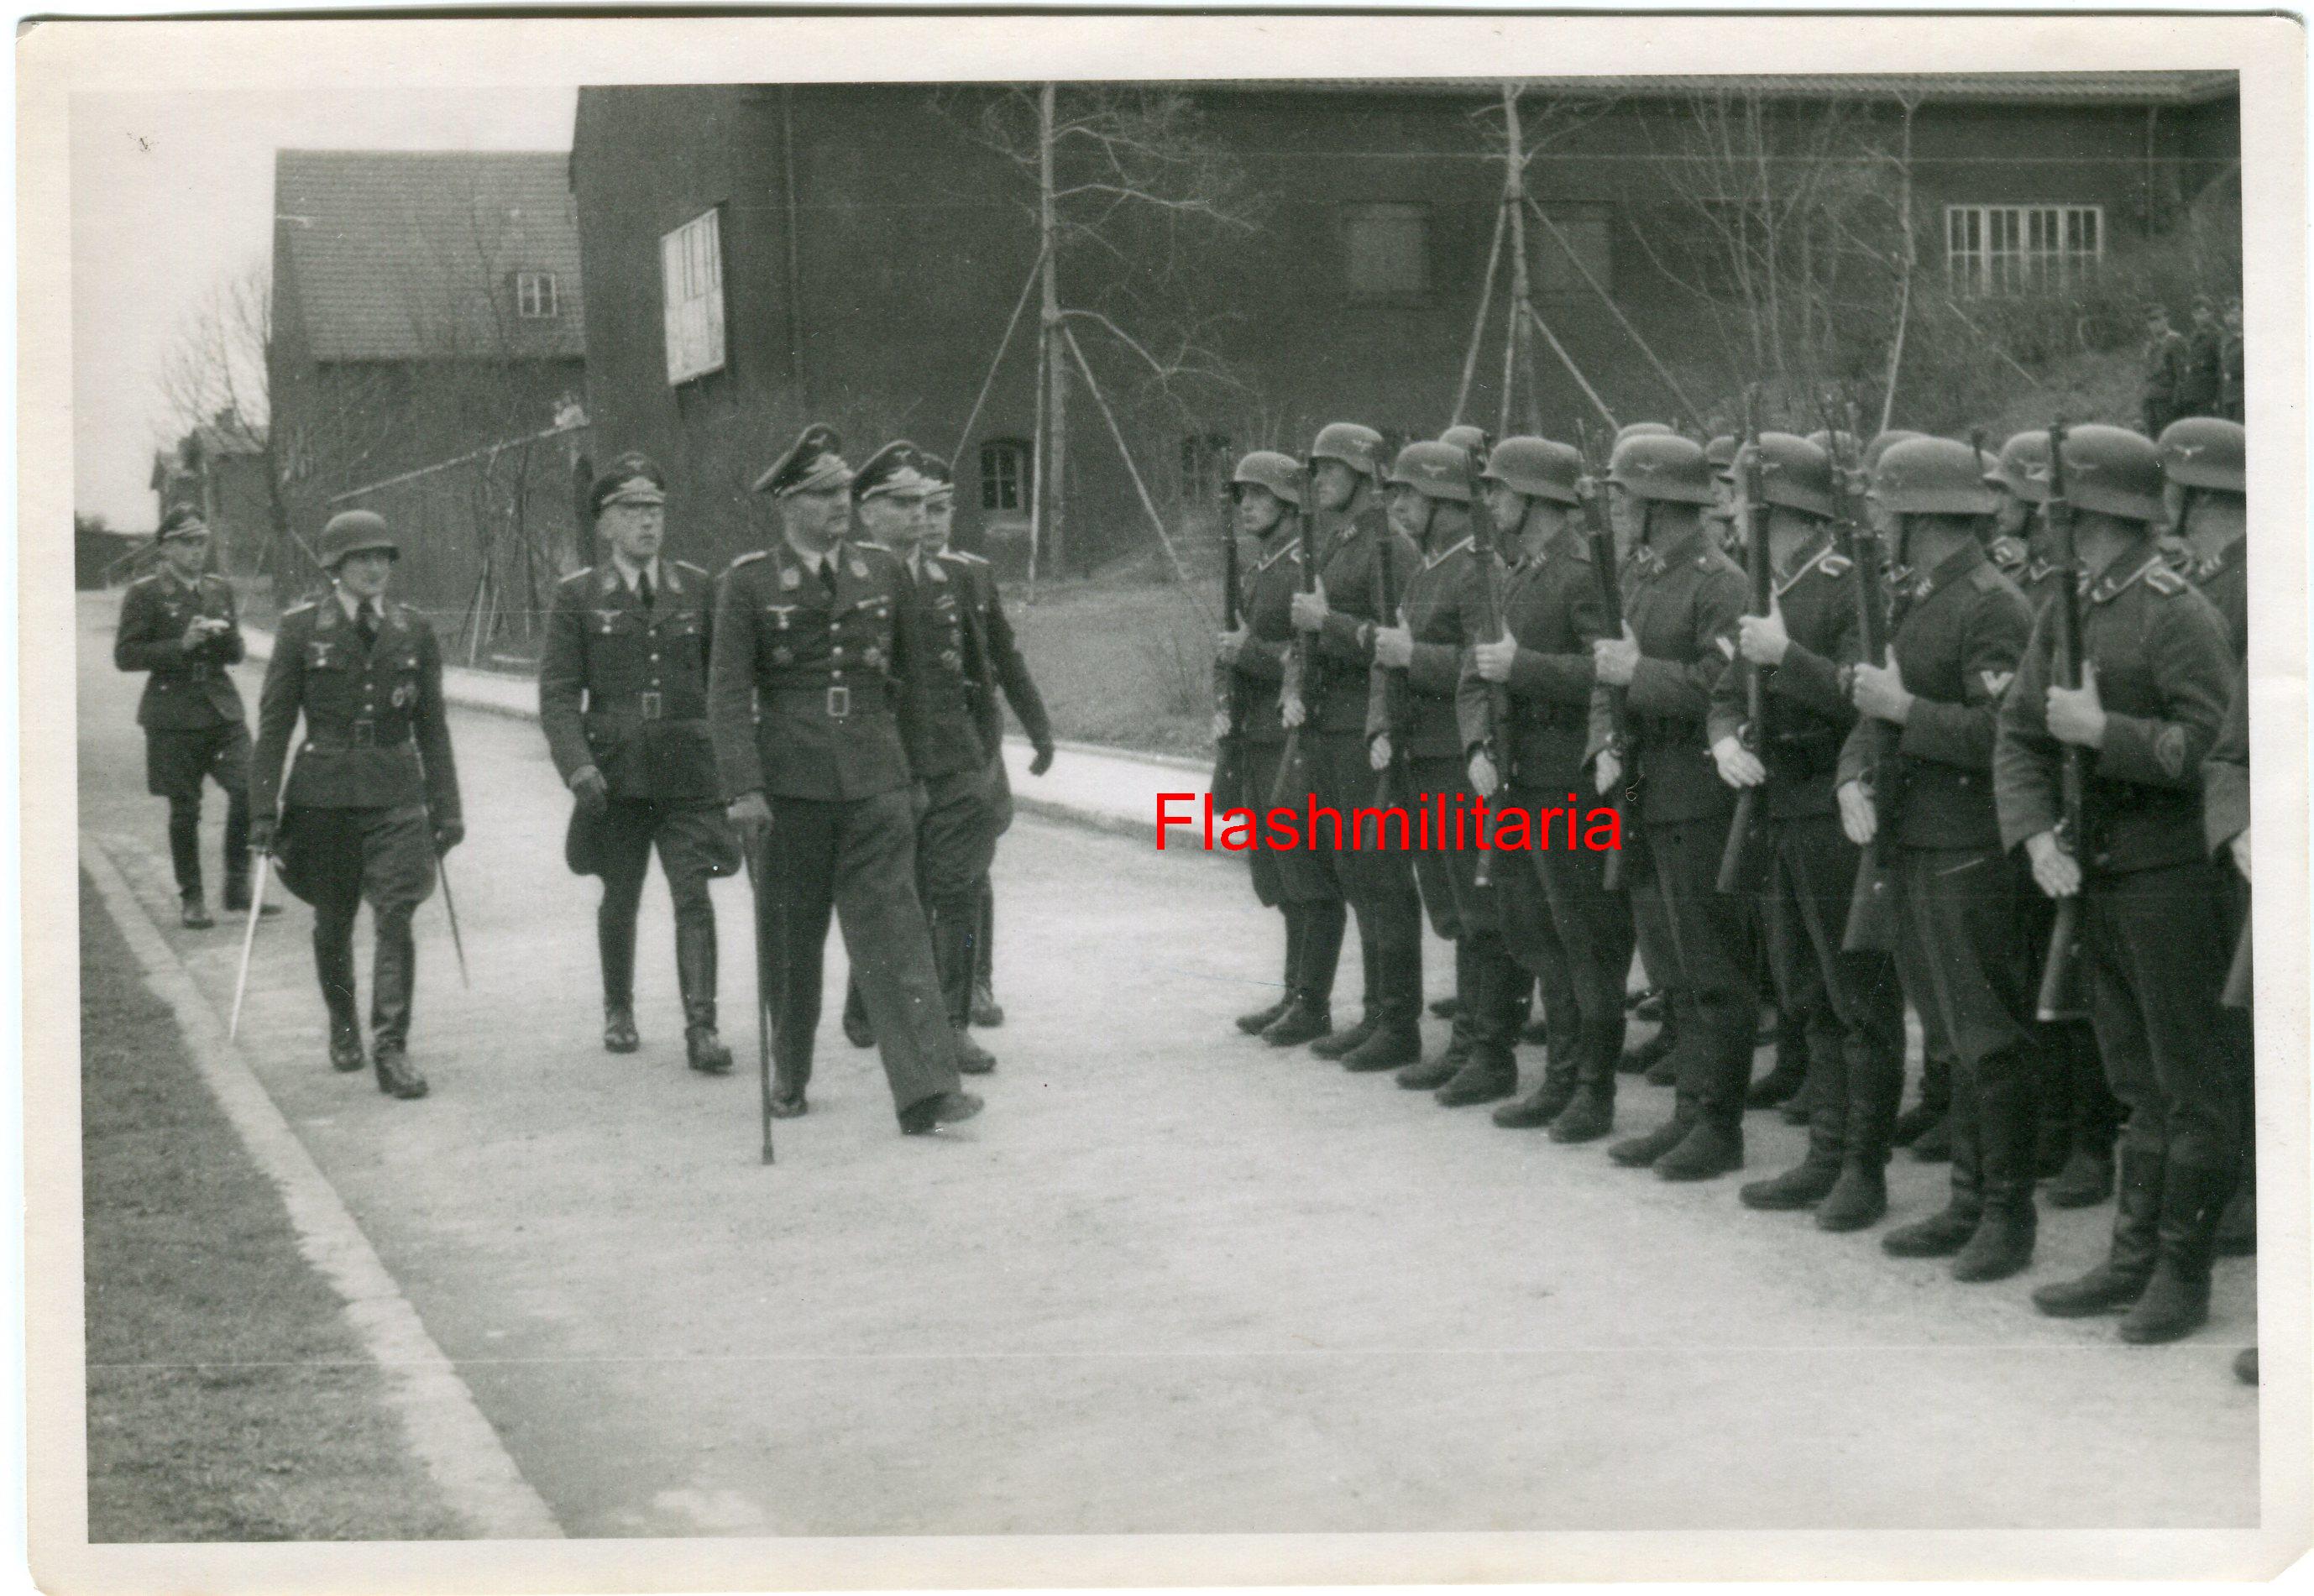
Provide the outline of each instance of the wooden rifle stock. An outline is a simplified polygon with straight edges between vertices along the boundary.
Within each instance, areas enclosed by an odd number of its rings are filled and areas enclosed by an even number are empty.
[[[2066,427],[2061,420],[2049,429],[2050,494],[2045,511],[2059,585],[2051,613],[2055,628],[2053,673],[2058,685],[2078,690],[2083,675],[2079,565],[2062,452]],[[2080,894],[2059,899],[2036,1003],[2038,1018],[2045,1021],[2083,1018],[2087,1011],[2079,942]],[[2079,862],[2084,859],[2086,753],[2079,745],[2065,744],[2061,753],[2058,844]]]
[[[1754,395],[1747,395],[1745,435],[1740,455],[1744,482],[1743,516],[1752,613],[1764,618],[1772,608],[1772,575],[1766,516],[1762,506],[1762,473],[1759,453]],[[1753,890],[1764,872],[1766,783],[1740,789],[1715,885],[1719,892],[1729,895]],[[1765,763],[1765,672],[1758,664],[1741,658],[1740,650],[1735,665],[1744,672],[1746,719],[1740,735],[1744,746]]]
[[[1494,642],[1503,635],[1504,624],[1497,555],[1497,532],[1484,497],[1479,458],[1474,450],[1466,457],[1466,481],[1471,496],[1472,552],[1479,578],[1479,641]],[[1484,745],[1497,772],[1497,795],[1507,787],[1508,730],[1512,715],[1507,683],[1488,683]],[[1481,888],[1491,885],[1491,851],[1481,848],[1474,878]]]
[[[1593,472],[1587,428],[1578,421],[1578,445],[1591,480],[1580,495],[1584,506],[1594,579],[1608,637],[1621,638],[1624,630],[1617,544],[1605,512],[1599,474]],[[1605,689],[1609,729],[1607,750],[1622,768],[1621,779],[1627,796],[1636,790],[1636,772],[1630,768],[1627,687],[1610,686]],[[1622,850],[1609,851],[1603,871],[1603,886],[1610,892],[1621,890],[1626,876]],[[1636,816],[1625,816],[1626,830]]]
[[[1216,809],[1242,807],[1243,771],[1242,766],[1243,694],[1241,682],[1233,666],[1226,667],[1221,704],[1228,726],[1221,737],[1211,792]],[[1241,623],[1239,547],[1233,494],[1225,493],[1221,521],[1223,546],[1223,630],[1235,632]]]
[[[1294,787],[1294,773],[1301,768],[1303,732],[1311,714],[1314,651],[1311,633],[1296,630],[1283,692],[1287,701],[1300,704],[1301,722],[1287,728],[1286,741],[1267,803],[1273,807],[1285,804]],[[1315,497],[1310,463],[1305,460],[1301,477],[1303,501],[1297,532],[1302,559],[1301,588],[1304,594],[1315,592],[1318,558]]]

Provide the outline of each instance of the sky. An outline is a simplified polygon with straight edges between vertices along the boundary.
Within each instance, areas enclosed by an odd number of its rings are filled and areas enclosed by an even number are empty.
[[[149,530],[156,516],[148,481],[153,452],[168,433],[156,377],[184,322],[217,286],[270,259],[273,154],[278,148],[568,150],[576,103],[576,89],[319,91],[80,94],[72,101],[71,163],[75,508],[126,530]]]

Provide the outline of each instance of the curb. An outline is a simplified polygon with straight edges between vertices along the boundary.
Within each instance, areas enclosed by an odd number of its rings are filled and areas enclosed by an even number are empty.
[[[547,1505],[522,1474],[451,1362],[440,1349],[238,1048],[225,1037],[224,1024],[155,925],[102,842],[84,833],[80,857],[108,913],[118,925],[152,991],[172,1010],[198,1069],[250,1156],[281,1195],[302,1253],[343,1300],[344,1319],[383,1375],[386,1405],[400,1421],[412,1451],[449,1506],[485,1539],[560,1539],[563,1532]]]

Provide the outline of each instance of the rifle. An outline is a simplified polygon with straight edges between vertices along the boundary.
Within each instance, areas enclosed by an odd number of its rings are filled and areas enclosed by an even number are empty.
[[[1767,521],[1762,505],[1763,490],[1757,428],[1756,388],[1747,392],[1744,442],[1739,452],[1744,488],[1741,516],[1744,536],[1752,613],[1765,618],[1772,608],[1772,573]],[[1734,818],[1724,846],[1717,882],[1718,890],[1727,895],[1752,890],[1765,865],[1765,781],[1740,790]],[[1736,663],[1744,673],[1747,716],[1739,734],[1743,745],[1764,761],[1766,706],[1765,689],[1766,672],[1759,665],[1739,657]]]
[[[1225,675],[1221,695],[1225,728],[1219,738],[1216,766],[1210,788],[1216,809],[1242,807],[1244,706],[1241,680],[1232,667],[1223,667]],[[1240,601],[1241,578],[1237,523],[1233,494],[1225,492],[1222,519],[1223,549],[1222,578],[1223,631],[1237,631],[1241,623]]]
[[[1500,569],[1497,560],[1497,533],[1483,494],[1480,461],[1476,452],[1466,452],[1466,479],[1471,500],[1472,554],[1479,573],[1479,640],[1491,643],[1502,637],[1505,628],[1501,598]],[[1496,767],[1499,783],[1507,783],[1507,731],[1512,723],[1509,691],[1506,682],[1488,684],[1484,743]],[[1480,849],[1474,879],[1481,888],[1491,885],[1491,851]]]
[[[1390,741],[1391,757],[1377,780],[1376,800],[1377,807],[1413,808],[1415,798],[1403,749],[1403,712],[1402,674],[1376,661],[1370,666],[1370,684],[1377,678],[1382,696],[1384,734]],[[1402,622],[1392,560],[1396,534],[1385,525],[1377,543],[1375,568],[1377,626],[1391,626]]]
[[[1594,578],[1608,637],[1621,637],[1624,629],[1616,541],[1606,514],[1590,448],[1587,426],[1577,420],[1578,447],[1585,463],[1585,478],[1581,492]],[[1635,772],[1629,768],[1628,688],[1611,686],[1605,689],[1610,736],[1605,752],[1612,755],[1621,769],[1627,797],[1634,789]],[[1620,850],[1609,852],[1603,868],[1603,886],[1611,892],[1621,889],[1624,875],[1623,854]]]
[[[1310,694],[1315,655],[1311,633],[1296,631],[1282,691],[1285,699],[1301,702],[1303,722],[1287,728],[1285,744],[1267,803],[1274,807],[1285,804],[1294,786],[1293,774],[1302,764],[1301,745],[1303,729],[1313,709]],[[1319,575],[1315,497],[1311,462],[1305,459],[1301,474],[1302,499],[1297,532],[1301,555],[1301,591],[1313,594]]]
[[[2061,420],[2049,428],[2050,495],[2044,510],[2058,584],[2050,614],[2054,629],[2053,673],[2058,685],[2078,690],[2082,674],[2081,615],[2080,606],[2080,572],[2062,452],[2066,426]],[[2045,1021],[2086,1017],[2079,941],[2080,895],[2059,898],[2038,995],[2037,1014]],[[2058,845],[2078,861],[2083,854],[2086,768],[2085,749],[2069,743],[2062,748],[2060,772],[2061,816],[2056,829]]]
[[[1895,728],[1877,718],[1866,718],[1859,728],[1864,752],[1863,780],[1873,804],[1876,821],[1874,835],[1860,858],[1841,944],[1844,952],[1894,952],[1896,936],[1893,897],[1887,874],[1898,767],[1892,756]],[[1854,512],[1854,478],[1834,462],[1840,515],[1834,533],[1854,570],[1860,658],[1877,668],[1886,666],[1891,616],[1886,595],[1886,559],[1879,534]]]

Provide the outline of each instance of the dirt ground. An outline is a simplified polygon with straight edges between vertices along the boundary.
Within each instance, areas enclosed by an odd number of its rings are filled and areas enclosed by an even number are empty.
[[[999,992],[1009,1010],[984,1116],[936,1140],[897,1136],[879,1071],[824,1019],[811,1115],[781,1124],[778,1165],[757,1164],[753,1080],[684,1070],[663,893],[647,896],[639,1056],[600,1051],[590,886],[561,864],[563,797],[533,726],[462,715],[455,725],[472,840],[452,858],[475,984],[459,988],[438,904],[422,911],[415,1060],[436,1083],[430,1099],[403,1105],[328,1068],[301,907],[265,931],[244,1030],[261,1077],[565,1529],[578,1536],[1539,1529],[2226,1526],[2256,1521],[2257,1394],[2231,1382],[2229,1360],[2255,1334],[2251,1267],[2221,1264],[2212,1328],[2175,1347],[2126,1348],[2106,1321],[2055,1322],[2033,1311],[2027,1292],[2098,1257],[2110,1210],[2045,1214],[2038,1260],[2019,1280],[1964,1289],[1936,1265],[1886,1259],[1873,1233],[1828,1238],[1804,1216],[1748,1213],[1727,1180],[1678,1187],[1419,1097],[1238,1036],[1227,1022],[1274,981],[1279,935],[1234,863],[1024,820],[1000,856]],[[81,691],[83,814],[156,914],[169,900],[160,805],[142,795],[131,684],[104,657],[108,608],[84,602]],[[742,885],[719,886],[732,1037],[749,1054]],[[169,932],[199,982],[225,1001],[234,953],[229,934]],[[1940,1204],[1945,1170],[1899,1160],[1892,1223]],[[1749,1168],[1771,1172],[1797,1157],[1798,1132],[1753,1115]],[[1669,1094],[1632,1085],[1620,1124],[1654,1124]]]

